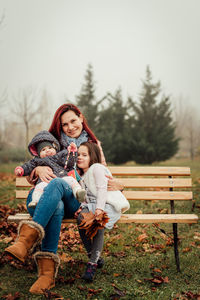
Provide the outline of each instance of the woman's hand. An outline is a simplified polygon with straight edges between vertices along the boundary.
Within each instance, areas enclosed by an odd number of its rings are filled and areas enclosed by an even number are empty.
[[[52,179],[57,177],[53,172],[51,168],[47,166],[38,166],[37,168],[36,166],[35,174],[43,181],[49,183]]]
[[[119,182],[121,181],[119,181],[115,178],[111,177],[113,176],[105,175],[108,179],[108,183],[107,188],[108,191],[115,191],[120,190],[121,192],[124,188],[124,185]]]

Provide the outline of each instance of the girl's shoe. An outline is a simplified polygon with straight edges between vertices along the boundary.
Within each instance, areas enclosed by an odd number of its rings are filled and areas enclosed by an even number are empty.
[[[105,263],[104,259],[101,257],[100,256],[97,262],[97,268],[100,268],[98,269],[102,268]],[[88,253],[88,257],[90,260],[91,254],[91,253]]]
[[[91,264],[90,262],[88,263],[87,264],[86,270],[83,276],[82,275],[82,279],[86,280],[84,281],[92,282],[96,273],[97,265],[98,264]]]
[[[97,268],[102,268],[104,264],[105,263],[103,258],[101,257],[100,257],[97,262]]]

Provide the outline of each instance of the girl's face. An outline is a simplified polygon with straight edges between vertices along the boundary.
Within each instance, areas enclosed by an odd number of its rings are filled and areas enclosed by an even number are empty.
[[[77,166],[82,169],[84,173],[89,169],[90,157],[88,152],[88,148],[85,146],[83,145],[79,147],[78,151],[78,155]]]
[[[78,138],[80,135],[83,129],[83,124],[82,126],[83,121],[83,117],[81,115],[79,116],[76,115],[74,111],[70,110],[66,112],[61,116],[61,124],[63,132],[69,137],[74,138]]]

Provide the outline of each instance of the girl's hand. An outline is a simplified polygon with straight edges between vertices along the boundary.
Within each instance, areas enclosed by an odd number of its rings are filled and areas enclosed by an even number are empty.
[[[108,178],[108,182],[107,189],[109,191],[116,191],[118,190],[122,191],[124,187],[119,181],[111,176],[107,175],[104,175]]]
[[[51,168],[47,166],[38,166],[37,168],[36,166],[36,170],[35,172],[37,176],[39,176],[40,179],[44,182],[45,182],[49,183],[52,179],[57,177],[53,172]]]
[[[77,147],[75,143],[71,142],[71,143],[67,148],[67,149],[69,153],[71,152],[75,153],[73,152],[77,152]]]
[[[96,209],[95,212],[95,216],[97,216],[103,212],[103,210],[101,209]]]

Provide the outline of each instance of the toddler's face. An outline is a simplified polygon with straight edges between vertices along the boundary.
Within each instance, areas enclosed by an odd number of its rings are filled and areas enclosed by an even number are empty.
[[[50,146],[47,146],[43,148],[40,152],[40,158],[43,158],[48,156],[52,156],[56,154],[56,152],[55,148],[54,148]]]

